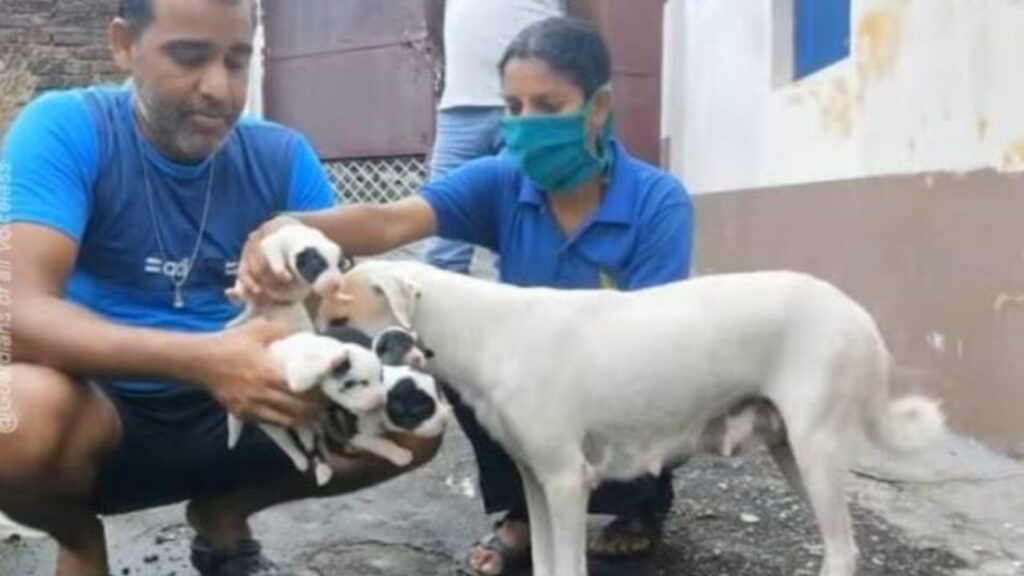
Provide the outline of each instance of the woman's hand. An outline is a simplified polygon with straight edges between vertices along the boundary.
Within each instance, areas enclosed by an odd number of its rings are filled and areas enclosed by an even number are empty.
[[[282,215],[274,218],[263,224],[248,236],[241,255],[237,279],[246,298],[258,305],[269,304],[288,303],[290,294],[294,292],[295,284],[301,280],[294,278],[286,270],[276,274],[269,265],[261,248],[261,241],[269,235],[287,226],[301,224],[296,218]]]

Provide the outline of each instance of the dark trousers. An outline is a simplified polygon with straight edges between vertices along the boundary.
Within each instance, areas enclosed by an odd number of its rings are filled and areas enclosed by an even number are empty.
[[[457,394],[447,387],[446,392],[452,404],[457,419],[471,443],[478,466],[481,491],[487,515],[506,511],[506,517],[515,520],[527,520],[527,506],[520,476],[514,461],[489,435],[478,422],[471,408],[461,402]],[[670,471],[665,471],[659,476],[648,475],[629,482],[607,482],[598,487],[591,495],[589,509],[591,513],[619,516],[628,515],[641,515],[663,519],[671,507],[674,496]]]

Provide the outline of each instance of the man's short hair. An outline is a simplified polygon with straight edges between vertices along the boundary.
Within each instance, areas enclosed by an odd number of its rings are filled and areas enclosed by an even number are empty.
[[[118,16],[127,22],[131,28],[136,34],[142,31],[152,22],[153,16],[153,4],[155,0],[120,0],[118,12]],[[216,0],[225,4],[234,5],[244,0]],[[248,0],[252,1],[254,21],[255,23],[256,9],[256,1]]]

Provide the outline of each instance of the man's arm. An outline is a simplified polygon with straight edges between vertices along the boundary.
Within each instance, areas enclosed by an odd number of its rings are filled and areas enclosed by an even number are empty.
[[[0,292],[9,295],[13,361],[47,366],[74,376],[137,377],[164,378],[192,383],[208,390],[231,411],[242,416],[288,425],[313,409],[285,392],[285,384],[276,366],[272,365],[265,349],[267,343],[284,335],[280,327],[258,323],[246,329],[212,334],[193,334],[126,327],[109,322],[62,298],[63,288],[77,257],[77,246],[71,238],[46,226],[19,223],[8,225],[12,246],[7,252],[12,273],[4,276]]]

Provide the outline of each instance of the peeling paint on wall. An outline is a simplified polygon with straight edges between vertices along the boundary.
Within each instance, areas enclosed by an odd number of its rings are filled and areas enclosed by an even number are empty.
[[[899,56],[903,34],[904,13],[906,2],[898,2],[866,12],[858,21],[855,48],[858,73],[863,83],[882,78],[892,71]]]
[[[1001,167],[1004,170],[1024,169],[1024,138],[1013,143],[1007,147],[1002,156]]]
[[[829,131],[841,137],[849,137],[853,131],[855,104],[850,86],[845,76],[831,81],[828,99],[824,103],[822,111],[825,117],[826,126]]]
[[[817,109],[822,130],[828,134],[842,138],[847,138],[852,135],[857,118],[858,106],[850,80],[844,76],[840,76],[827,81],[808,82],[801,85],[787,96],[787,104],[794,107],[800,107],[809,102]]]
[[[772,8],[777,3],[742,0],[669,0],[686,7],[676,11],[669,29],[679,31],[673,63],[667,73],[665,103],[683,103],[666,110],[665,130],[673,142],[671,165],[699,193],[886,175],[935,172],[966,173],[982,168],[1024,172],[1024,144],[1019,144],[1024,117],[1024,75],[1019,75],[1019,55],[1024,53],[1024,11],[1007,0],[852,0],[851,5],[851,56],[796,82],[779,81],[776,72],[788,55],[777,47],[791,35]]]

